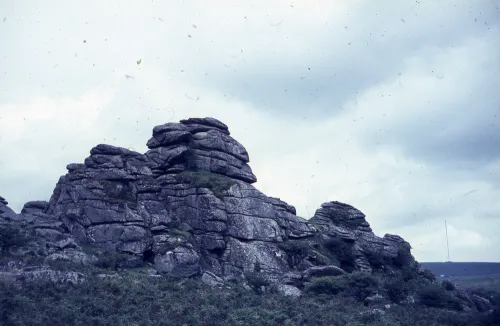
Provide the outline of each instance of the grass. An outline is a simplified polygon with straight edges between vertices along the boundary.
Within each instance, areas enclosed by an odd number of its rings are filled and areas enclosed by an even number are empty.
[[[363,299],[377,291],[377,286],[385,286],[383,280],[373,275],[360,272],[334,277],[317,278],[307,286],[302,296],[298,298],[285,297],[275,291],[272,287],[265,291],[261,291],[262,280],[252,279],[253,290],[246,290],[241,280],[234,280],[221,288],[213,288],[202,283],[200,279],[177,279],[161,277],[147,277],[149,266],[125,270],[116,268],[116,257],[104,255],[92,266],[81,268],[87,275],[87,281],[79,285],[25,282],[19,285],[0,280],[0,325],[184,325],[354,325],[455,325],[489,325],[484,314],[456,311],[417,304],[409,305],[395,305],[381,313],[371,313],[371,308],[364,305]],[[118,274],[123,277],[118,279],[96,277],[98,273]],[[427,290],[427,297],[433,298],[433,292],[443,296],[442,290],[432,288]],[[77,268],[68,264],[67,268]]]
[[[122,205],[127,205],[135,208],[137,205],[137,200],[136,196],[133,191],[133,188],[130,182],[126,181],[102,180],[99,182],[103,185],[106,196],[106,201],[117,204]]]
[[[494,275],[480,276],[456,277],[445,278],[452,282],[460,285],[467,288],[484,288],[500,292],[500,274],[492,274]]]
[[[123,279],[106,279],[90,278],[86,283],[79,285],[58,285],[50,283],[24,283],[21,289],[0,281],[0,324],[5,325],[191,325],[427,325],[480,325],[481,316],[460,312],[417,306],[397,306],[388,310],[383,314],[360,314],[370,310],[352,296],[305,293],[301,298],[285,297],[272,291],[261,294],[244,289],[237,283],[230,288],[212,288],[194,279],[183,280],[162,278],[150,278],[140,273],[127,273]]]
[[[272,289],[262,291],[263,280],[258,277],[259,267],[248,277],[253,290],[245,290],[240,280],[230,283],[230,287],[212,288],[204,284],[198,279],[185,279],[153,278],[147,276],[148,266],[125,270],[120,267],[125,258],[122,254],[105,252],[84,246],[85,250],[97,255],[94,265],[86,266],[60,261],[50,262],[52,269],[81,271],[87,275],[87,281],[77,285],[40,282],[23,282],[15,284],[0,280],[0,325],[204,325],[423,325],[427,326],[440,325],[500,325],[500,311],[489,317],[485,314],[459,311],[449,293],[453,286],[446,282],[429,286],[409,270],[390,277],[357,272],[343,276],[318,278],[307,284],[301,297],[293,298],[282,296]],[[395,305],[381,313],[371,313],[372,309],[364,305],[364,299],[380,290],[386,290],[395,301],[402,300],[411,291],[417,290],[417,297],[421,303],[408,305],[402,304]],[[496,294],[493,289],[500,279],[500,274],[483,277],[469,277],[455,278],[450,282],[476,289],[477,293],[495,298],[494,304],[500,306],[500,291]],[[283,249],[301,256],[308,253],[306,248],[297,242],[290,241],[282,245]],[[2,245],[6,248],[19,245],[17,237],[6,237]],[[123,278],[117,279],[95,277],[99,273],[120,274]],[[9,261],[17,258],[0,254],[0,261]],[[175,229],[178,235],[187,236],[189,232]]]
[[[224,195],[224,192],[230,189],[230,187],[236,183],[236,181],[229,177],[218,174],[199,170],[201,171],[184,171],[177,174],[176,177],[180,182],[186,182],[198,188],[206,188],[211,190],[214,194],[214,195],[220,199],[223,199]]]

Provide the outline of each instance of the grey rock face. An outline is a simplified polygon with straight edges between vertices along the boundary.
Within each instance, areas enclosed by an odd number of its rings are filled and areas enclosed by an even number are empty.
[[[20,269],[0,270],[0,279],[2,279],[14,282],[21,281],[49,281],[55,283],[66,283],[77,284],[81,283],[85,281],[85,275],[81,273],[72,271],[63,271],[53,270],[45,266],[36,266],[32,267],[25,267]]]
[[[47,208],[48,204],[48,202],[44,201],[31,201],[26,203],[25,203],[21,212],[23,214],[43,213]]]
[[[43,260],[46,264],[52,261],[63,261],[70,262],[75,264],[84,265],[90,265],[94,260],[86,254],[81,251],[82,250],[74,249],[72,250],[66,250],[62,253],[58,252],[50,254]]]
[[[328,238],[340,238],[345,244],[351,248],[355,269],[363,271],[371,272],[373,268],[386,267],[393,267],[400,268],[402,264],[418,268],[417,264],[410,252],[411,246],[399,236],[386,234],[383,238],[376,236],[365,219],[365,215],[360,211],[350,205],[338,202],[329,202],[321,205],[309,222],[314,225]]]
[[[145,155],[156,164],[151,167],[155,170],[159,170],[179,172],[188,169],[194,169],[221,174],[250,183],[256,182],[256,178],[248,165],[249,157],[245,148],[230,136],[227,126],[218,120],[211,118],[193,118],[182,121],[178,124],[170,123],[154,127],[153,136],[146,145],[151,149]]]
[[[378,255],[391,267],[403,248],[409,253],[409,245],[400,237],[387,235],[383,239],[374,235],[362,212],[349,205],[337,202],[324,203],[309,221],[297,216],[294,207],[276,198],[266,196],[251,185],[257,180],[249,165],[249,156],[245,148],[231,136],[227,125],[213,118],[192,118],[175,123],[167,123],[153,128],[152,137],[147,143],[149,150],[143,154],[123,148],[105,144],[95,146],[83,163],[67,164],[68,173],[60,178],[49,201],[33,201],[25,204],[19,218],[30,222],[39,237],[50,243],[54,249],[45,254],[53,259],[85,261],[85,257],[75,253],[83,244],[128,254],[134,259],[152,263],[160,274],[178,277],[188,277],[196,275],[213,275],[225,279],[258,269],[268,281],[299,287],[303,280],[323,275],[339,275],[345,266],[353,270],[372,271],[371,256]],[[18,216],[7,208],[5,199],[0,198],[0,215]]]
[[[489,300],[480,296],[479,296],[476,294],[472,294],[471,298],[473,302],[477,308],[477,310],[481,312],[485,312],[490,310],[493,309],[493,306]]]
[[[302,273],[295,271],[292,271],[285,273],[281,278],[279,282],[281,284],[297,286],[300,286],[304,281],[303,276],[302,278]]]
[[[155,265],[158,272],[163,273],[169,276],[176,277],[189,277],[200,273],[200,265],[199,263],[200,259],[198,255],[194,250],[183,247],[176,247],[173,251],[169,251],[162,255],[157,255],[155,259]]]
[[[0,266],[0,277],[14,282],[23,281],[47,281],[77,284],[85,281],[85,275],[78,272],[53,270],[47,264],[56,261],[65,261],[80,265],[90,264],[93,259],[85,254],[61,221],[54,217],[42,212],[47,203],[39,201],[37,202],[30,202],[25,205],[21,214],[6,214],[0,215],[0,240],[2,259]],[[21,260],[27,257],[37,259],[41,265],[28,265]]]
[[[304,219],[296,216],[294,208],[278,199],[266,196],[250,185],[257,180],[248,165],[249,157],[244,147],[231,137],[226,125],[212,118],[197,118],[158,126],[153,129],[153,136],[148,142],[149,151],[143,154],[110,145],[100,144],[93,148],[83,164],[68,164],[68,174],[61,177],[48,204],[37,202],[30,202],[25,205],[25,212],[41,211],[59,220],[78,242],[145,257],[154,262],[158,271],[167,275],[185,277],[207,271],[223,277],[236,275],[252,269],[257,262],[270,277],[275,278],[289,269],[286,254],[278,246],[284,239],[309,237],[315,234],[315,229],[307,225]]]
[[[366,306],[375,306],[384,307],[389,304],[391,304],[391,301],[386,297],[378,293],[373,294],[365,298],[364,302]]]
[[[334,226],[342,227],[349,230],[353,229],[366,232],[370,232],[372,231],[368,223],[365,219],[365,216],[362,212],[347,204],[334,201],[332,202],[323,203],[320,208],[316,211],[314,216],[311,220],[311,222],[328,225],[333,223]]]
[[[8,208],[8,203],[6,199],[1,196],[0,197],[0,218],[8,219],[10,220],[15,218],[17,214],[9,207]]]
[[[204,283],[211,286],[216,287],[222,286],[224,283],[223,279],[222,279],[216,275],[210,272],[204,272],[201,278],[203,283]]]
[[[278,284],[280,285],[277,285],[277,291],[283,295],[288,296],[295,297],[299,297],[302,293],[302,291],[296,287],[291,285],[282,284]]]

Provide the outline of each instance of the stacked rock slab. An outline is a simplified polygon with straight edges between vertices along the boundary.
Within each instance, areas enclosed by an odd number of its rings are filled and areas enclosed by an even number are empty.
[[[298,241],[308,245],[320,242],[319,234],[337,234],[350,240],[356,253],[356,269],[371,270],[370,264],[364,256],[364,251],[374,244],[383,249],[382,254],[393,254],[395,239],[382,239],[374,236],[362,213],[352,207],[335,202],[323,204],[310,221],[297,216],[294,207],[276,198],[268,197],[252,186],[256,178],[248,164],[250,158],[245,148],[231,137],[227,126],[214,118],[192,118],[175,123],[168,123],[154,127],[152,137],[147,143],[149,150],[143,154],[118,147],[102,144],[93,147],[83,164],[68,164],[68,174],[61,177],[44,212],[59,219],[78,242],[127,253],[137,261],[145,260],[153,263],[158,271],[169,276],[185,277],[207,272],[226,278],[259,269],[270,280],[278,280],[287,272],[303,271],[316,265],[332,265],[333,261],[315,259],[315,253],[296,254],[292,249]],[[39,203],[33,203],[26,210],[44,206]]]
[[[5,219],[14,217],[16,215],[14,211],[9,207],[8,208],[8,203],[5,199],[4,197],[0,196],[0,217],[6,218]]]
[[[408,263],[417,267],[416,263],[410,253],[411,245],[399,236],[387,234],[382,238],[375,235],[362,212],[348,204],[333,201],[322,204],[315,214],[308,222],[314,224],[327,238],[332,237],[338,237],[342,239],[347,243],[351,244],[355,259],[354,263],[357,270],[372,272],[372,265],[367,257],[375,257],[380,261],[390,262],[396,260],[402,254],[409,258]]]
[[[153,136],[146,145],[151,149],[145,155],[157,164],[151,168],[160,175],[168,172],[180,172],[186,169],[207,171],[220,174],[249,183],[253,183],[257,180],[248,165],[249,157],[245,148],[230,136],[227,126],[218,120],[211,118],[191,118],[177,123],[169,123],[155,127],[153,131]]]
[[[64,260],[79,264],[85,264],[89,262],[89,258],[81,249],[61,221],[43,212],[46,208],[48,203],[43,201],[29,202],[25,204],[20,214],[15,213],[8,205],[6,199],[0,198],[0,237],[7,237],[1,239],[1,254],[4,255],[0,265],[0,279],[13,281],[32,280],[78,283],[84,280],[84,274],[71,271],[59,271],[50,269],[46,264],[41,264],[41,260],[46,263],[52,260]],[[36,264],[32,264],[35,257]]]

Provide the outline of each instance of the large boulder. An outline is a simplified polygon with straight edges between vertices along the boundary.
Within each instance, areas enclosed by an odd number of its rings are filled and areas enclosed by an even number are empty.
[[[396,235],[387,234],[382,238],[375,235],[372,230],[363,213],[350,205],[335,201],[322,204],[315,214],[308,222],[317,227],[327,240],[331,240],[336,239],[332,243],[336,242],[338,247],[344,251],[349,250],[351,263],[356,270],[371,272],[374,269],[390,269],[406,267],[419,268],[410,251],[411,247],[408,242]]]
[[[313,278],[317,277],[334,276],[338,276],[346,274],[346,272],[340,268],[336,266],[332,265],[329,265],[325,266],[314,266],[309,268],[302,273],[303,278],[307,281],[311,280]]]
[[[15,219],[17,214],[8,206],[8,202],[4,197],[0,196],[0,218],[6,219],[10,220]]]

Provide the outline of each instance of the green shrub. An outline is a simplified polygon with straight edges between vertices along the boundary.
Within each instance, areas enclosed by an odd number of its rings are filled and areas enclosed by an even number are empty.
[[[361,314],[361,320],[364,326],[365,325],[369,325],[373,324],[382,320],[382,313],[384,313],[385,312],[373,311],[368,311]]]
[[[99,181],[103,188],[107,201],[112,203],[124,206],[126,205],[130,207],[137,208],[137,198],[133,187],[131,181],[117,180],[101,180]]]
[[[57,270],[64,271],[68,270],[75,271],[82,271],[86,270],[86,266],[82,265],[84,264],[76,263],[71,261],[59,259],[55,259],[57,260],[50,260],[46,262],[49,267],[53,270]]]
[[[349,280],[349,284],[348,293],[360,301],[364,301],[367,297],[375,293],[379,286],[379,281],[376,277],[369,273],[356,271],[350,274],[346,275]]]
[[[403,277],[394,277],[385,281],[383,285],[387,293],[388,298],[395,303],[399,303],[407,298],[410,293],[410,287],[408,283],[404,281]]]
[[[423,269],[419,271],[419,275],[428,280],[432,282],[436,281],[437,279],[434,273],[428,269]]]
[[[421,304],[429,307],[446,308],[457,310],[461,310],[461,306],[459,300],[455,298],[451,295],[439,284],[435,283],[431,283],[417,290],[417,295]]]
[[[253,272],[245,272],[244,275],[245,279],[247,280],[248,284],[256,293],[261,294],[262,292],[262,287],[270,286],[270,282],[261,274],[261,269],[262,271],[261,265],[259,261],[256,261],[254,265]]]
[[[421,276],[417,273],[416,269],[407,268],[402,270],[395,272],[391,275],[384,276],[383,281],[383,287],[386,291],[389,298],[392,302],[399,303],[407,298],[410,294],[415,292],[418,289],[427,286],[429,283],[429,281]]]
[[[93,264],[97,267],[107,269],[111,269],[116,270],[121,267],[130,257],[130,255],[114,251],[110,251],[106,250],[99,255],[96,260]]]
[[[231,284],[231,288],[213,288],[204,284],[198,279],[181,280],[170,278],[150,278],[146,276],[126,276],[121,279],[102,279],[89,277],[86,282],[77,285],[36,282],[22,282],[21,286],[0,280],[0,325],[28,325],[32,326],[53,325],[137,325],[146,326],[189,325],[222,326],[255,325],[270,326],[281,325],[285,326],[300,325],[306,326],[321,325],[430,325],[450,326],[498,325],[498,319],[493,319],[494,315],[472,313],[425,307],[421,305],[394,305],[379,317],[373,318],[360,314],[368,309],[363,304],[348,296],[306,293],[297,299],[270,292],[259,294],[244,290],[238,280]]]
[[[282,250],[287,254],[287,260],[289,267],[294,268],[300,264],[304,258],[309,257],[307,256],[311,253],[311,249],[308,244],[302,241],[290,240],[280,243],[278,243],[278,247]]]
[[[496,325],[500,325],[500,304],[493,309],[492,313],[486,316],[483,321],[484,325],[492,325],[490,326]]]
[[[315,264],[320,266],[329,265],[334,265],[340,267],[341,267],[341,263],[338,260],[336,256],[323,250],[311,250],[308,259],[314,260]]]
[[[456,289],[455,285],[450,281],[448,280],[443,280],[441,283],[442,287],[446,290],[448,291],[452,291]]]
[[[376,252],[366,251],[365,256],[373,269],[382,269],[385,265],[389,263],[383,256],[380,252]]]
[[[181,182],[186,182],[198,188],[206,188],[211,190],[215,196],[222,200],[224,196],[224,192],[230,189],[230,187],[236,183],[236,181],[229,177],[219,174],[206,171],[199,170],[197,171],[184,171],[176,174],[176,178]]]
[[[244,275],[245,279],[247,280],[248,284],[256,293],[261,294],[262,292],[262,287],[270,286],[270,282],[259,272],[255,271],[253,272],[245,272]]]
[[[310,248],[309,244],[303,241],[291,240],[287,240],[289,241],[282,242],[278,244],[278,247],[284,251],[289,254],[298,256],[302,257],[306,257],[310,250]]]
[[[393,264],[399,268],[403,268],[409,266],[412,261],[413,263],[413,258],[412,258],[410,250],[406,246],[402,245],[399,246],[398,254],[393,260]]]
[[[368,272],[365,272],[357,271],[346,275],[348,276],[351,283],[351,285],[357,286],[366,287],[378,286],[379,282],[379,281],[375,276]]]
[[[320,277],[312,279],[311,282],[307,283],[305,287],[305,291],[309,293],[335,295],[342,292],[348,288],[349,282],[348,278],[339,276],[327,276],[323,277]]]
[[[362,301],[372,294],[377,290],[379,282],[376,277],[368,273],[362,272],[352,272],[354,273],[338,276],[328,276],[315,278],[305,286],[305,291],[310,293],[334,295],[341,293],[343,293],[356,299],[357,300]]]
[[[29,242],[31,238],[27,230],[23,228],[20,224],[2,224],[0,227],[0,248],[2,255],[8,252],[10,248],[26,245]]]
[[[330,237],[324,241],[324,246],[335,255],[340,264],[339,268],[340,267],[349,272],[354,271],[354,262],[356,258],[353,250],[353,246],[346,241],[337,236],[334,237]]]

